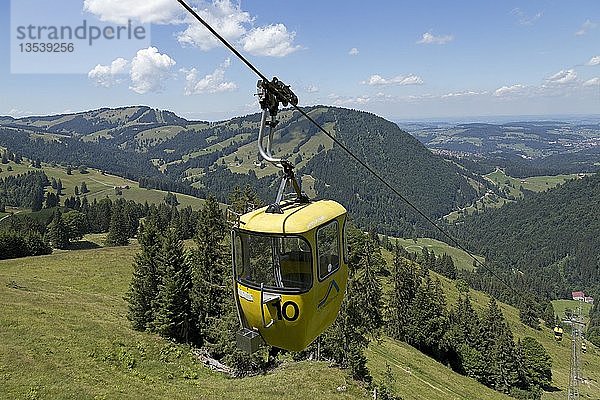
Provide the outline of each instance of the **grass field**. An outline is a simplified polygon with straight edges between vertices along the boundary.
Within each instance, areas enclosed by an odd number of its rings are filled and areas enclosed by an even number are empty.
[[[501,188],[508,188],[510,194],[517,198],[521,198],[523,194],[520,188],[536,192],[544,191],[555,187],[563,183],[568,180],[577,178],[578,174],[549,176],[539,176],[524,178],[514,178],[507,175],[500,169],[495,169],[497,170],[484,176]]]
[[[433,251],[436,255],[440,256],[445,253],[451,256],[455,264],[458,269],[471,270],[473,269],[473,259],[464,251],[437,240],[429,238],[418,238],[416,239],[398,239],[398,243],[406,249],[407,251],[415,253],[421,253],[422,249],[426,247],[429,251]],[[483,262],[484,258],[480,256],[477,256],[479,260]],[[394,243],[396,239],[391,237],[390,240]]]
[[[367,350],[368,366],[377,381],[381,381],[386,370],[386,365],[390,367],[395,379],[393,386],[394,391],[404,399],[427,400],[464,399],[512,399],[510,397],[483,386],[472,379],[457,374],[447,367],[414,349],[406,343],[386,339],[378,343],[374,341]]]
[[[579,301],[571,300],[553,300],[552,304],[556,315],[563,319],[565,318],[565,310],[570,309],[576,312],[580,303]],[[581,302],[583,316],[586,323],[589,321],[590,312],[592,308],[592,304],[584,303]]]
[[[475,214],[473,213],[483,212],[487,209],[492,209],[501,207],[506,204],[512,202],[512,201],[499,196],[495,194],[490,192],[485,194],[470,205],[458,210],[453,211],[443,217],[445,221],[449,223],[453,223],[465,216]]]
[[[133,257],[138,248],[134,245],[128,247],[58,252],[52,255],[14,260],[0,261],[0,398],[129,399],[199,398],[204,399],[267,399],[271,398],[310,399],[348,398],[367,399],[371,396],[347,378],[346,373],[323,363],[285,363],[274,371],[263,376],[241,379],[231,379],[202,367],[186,346],[173,344],[154,335],[132,331],[126,319],[126,303],[123,297],[127,290]],[[456,373],[403,343],[386,339],[371,344],[367,353],[369,366],[376,381],[381,381],[387,365],[391,367],[396,380],[394,386],[396,393],[404,399],[504,399],[508,398]],[[532,336],[541,342],[552,355],[554,379],[558,391],[544,394],[544,399],[561,399],[566,397],[570,349],[568,335],[560,345],[556,343],[549,328],[538,332],[520,324],[517,309],[501,304],[502,309],[516,337]],[[584,359],[583,374],[587,382],[581,388],[581,395],[600,399],[600,358],[598,349],[590,345]],[[453,281],[440,277],[450,305],[459,297]],[[475,308],[481,313],[489,299],[482,293],[471,291]],[[85,237],[89,241],[102,241],[101,237]],[[348,389],[338,393],[337,388],[344,384]]]
[[[53,255],[0,262],[0,398],[13,399],[223,399],[240,399],[303,398],[307,399],[330,398],[363,398],[364,390],[348,381],[344,372],[331,368],[325,363],[295,363],[284,365],[267,375],[243,379],[231,379],[207,369],[199,364],[186,346],[175,345],[154,335],[132,331],[126,319],[126,304],[123,299],[131,274],[131,264],[136,246],[112,248],[57,253]],[[348,390],[340,393],[336,389],[344,384]]]
[[[86,195],[88,200],[99,199],[107,197],[113,199],[122,198],[140,203],[147,201],[151,204],[157,204],[162,203],[167,192],[153,189],[146,189],[140,188],[137,182],[109,174],[102,174],[100,171],[88,168],[88,173],[82,174],[75,167],[72,171],[72,175],[67,175],[66,169],[43,164],[41,170],[46,173],[49,178],[61,179],[63,186],[63,199],[67,196],[73,196],[75,193],[75,186],[81,187],[81,183],[85,182],[89,191]],[[13,171],[7,171],[5,167],[0,167],[4,170],[0,174],[0,178],[7,176],[20,174],[35,170],[30,166],[29,162],[25,161],[20,164],[9,163],[13,167]],[[190,206],[194,209],[199,209],[204,204],[204,200],[182,194],[176,194],[181,207],[185,207]],[[122,195],[116,195],[114,187],[125,187],[126,185],[130,189],[122,189]]]
[[[548,176],[538,176],[519,179],[508,176],[500,168],[495,171],[483,176],[503,191],[508,191],[508,197],[511,196],[518,200],[524,197],[524,190],[536,192],[544,191],[555,187],[571,179],[577,179],[579,174]],[[445,221],[449,223],[453,223],[465,216],[484,211],[488,209],[498,208],[513,201],[495,194],[490,191],[478,199],[472,204],[465,207],[460,210],[456,210],[444,216]]]

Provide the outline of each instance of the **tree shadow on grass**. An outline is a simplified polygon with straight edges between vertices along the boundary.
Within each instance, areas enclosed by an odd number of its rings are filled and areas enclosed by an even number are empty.
[[[101,247],[97,244],[86,240],[80,240],[82,241],[72,242],[67,245],[66,250],[84,250],[97,249]]]
[[[554,386],[544,386],[543,389],[546,392],[558,392],[563,390],[559,388]]]

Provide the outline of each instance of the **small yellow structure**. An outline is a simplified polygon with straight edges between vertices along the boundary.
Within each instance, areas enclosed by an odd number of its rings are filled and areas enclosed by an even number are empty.
[[[555,340],[561,342],[562,341],[563,333],[563,328],[559,326],[557,326],[553,329]]]

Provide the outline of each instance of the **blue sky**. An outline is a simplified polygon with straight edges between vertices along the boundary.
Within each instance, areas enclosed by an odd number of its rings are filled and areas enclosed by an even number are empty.
[[[301,1],[261,0],[236,2],[228,0],[208,1],[189,0],[267,76],[277,76],[293,87],[302,105],[325,104],[367,110],[391,119],[461,118],[473,116],[600,114],[600,2],[596,0],[580,1],[378,1]],[[31,65],[46,72],[34,74],[11,73],[11,38],[15,38],[15,16],[11,27],[10,2],[4,0],[0,6],[0,50],[4,56],[0,58],[0,115],[23,116],[142,104],[173,111],[189,119],[216,120],[259,111],[254,96],[257,78],[225,49],[212,41],[203,28],[186,16],[176,0],[63,0],[41,13],[34,3],[44,4],[48,0],[28,0],[36,24],[56,24],[58,20],[76,26],[84,18],[92,23],[118,25],[130,20],[151,25],[151,42],[99,44],[85,54],[79,53],[77,74],[50,73],[50,62],[38,55],[28,55]],[[13,0],[13,13],[16,5],[25,0]],[[64,62],[65,71],[73,64]],[[13,51],[19,42],[12,40]]]

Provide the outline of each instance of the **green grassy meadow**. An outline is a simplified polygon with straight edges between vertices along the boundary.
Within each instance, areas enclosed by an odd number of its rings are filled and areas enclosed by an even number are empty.
[[[501,188],[508,188],[510,194],[517,198],[524,196],[520,188],[536,192],[541,192],[555,187],[571,179],[576,179],[579,174],[548,176],[539,176],[523,178],[514,178],[507,175],[500,169],[495,169],[497,170],[484,176],[491,181],[497,186]]]
[[[288,398],[363,398],[364,391],[347,379],[345,373],[324,363],[289,363],[264,376],[241,379],[232,379],[203,367],[186,346],[174,344],[155,335],[132,331],[126,318],[126,303],[124,299],[131,273],[131,265],[137,246],[120,248],[105,248],[81,251],[61,252],[46,256],[0,262],[0,398],[14,399],[246,399],[250,395],[255,399]],[[337,388],[346,385],[347,391],[338,393]]]
[[[570,309],[577,312],[578,307],[581,303],[583,316],[586,323],[589,321],[590,312],[592,308],[592,304],[584,303],[577,301],[573,300],[553,300],[552,304],[556,315],[563,319],[565,318],[565,310]]]
[[[516,199],[522,199],[524,195],[525,190],[536,192],[541,192],[555,187],[569,180],[579,178],[578,174],[549,176],[538,176],[523,178],[514,178],[507,175],[500,168],[493,172],[483,176],[504,192]],[[444,216],[444,220],[449,223],[453,223],[465,216],[470,215],[490,209],[498,208],[513,201],[490,192],[488,192],[472,204],[467,206],[460,210],[456,210]]]
[[[118,198],[123,198],[127,200],[132,200],[142,204],[147,201],[150,204],[157,204],[162,203],[167,192],[162,190],[140,188],[137,182],[124,178],[108,174],[102,174],[100,171],[89,168],[87,169],[88,173],[81,174],[78,169],[73,168],[72,175],[68,175],[65,168],[51,166],[43,163],[41,170],[51,179],[61,180],[63,185],[62,198],[75,195],[75,186],[81,187],[81,183],[85,182],[89,191],[86,195],[89,201],[95,199],[110,198],[114,200]],[[0,174],[0,178],[7,176],[20,174],[36,170],[35,168],[31,167],[29,162],[25,161],[20,164],[8,163],[14,170],[9,172],[5,166],[0,167],[4,170]],[[183,194],[176,194],[181,207],[185,207],[190,206],[194,209],[200,209],[204,203],[204,200]],[[121,189],[122,195],[117,195],[114,188],[129,186],[129,189]]]
[[[427,248],[429,251],[433,251],[438,257],[446,253],[452,257],[457,268],[458,269],[473,270],[473,259],[466,252],[462,250],[435,239],[429,238],[403,239],[398,239],[398,244],[404,247],[407,251],[419,254],[421,253],[423,248]],[[485,261],[483,257],[477,256],[478,259],[483,262]],[[389,238],[395,244],[395,238]]]
[[[124,298],[131,275],[131,264],[138,247],[134,244],[128,247],[56,252],[52,255],[0,261],[0,398],[51,399],[138,399],[190,398],[213,399],[271,398],[308,399],[351,398],[368,399],[371,395],[351,381],[344,372],[323,362],[287,362],[266,375],[241,379],[233,379],[206,369],[193,355],[187,346],[174,344],[153,334],[132,331],[126,318],[127,305]],[[384,338],[371,344],[367,352],[369,366],[376,381],[382,381],[387,364],[395,376],[394,391],[404,399],[504,399],[508,397],[485,387],[473,380],[462,376],[405,344]],[[517,309],[501,304],[502,309],[516,337],[532,336],[541,342],[552,355],[554,379],[558,391],[544,394],[544,399],[564,399],[569,372],[570,347],[568,337],[557,345],[549,328],[537,331],[520,324]],[[580,391],[589,398],[600,398],[600,351],[591,345],[584,358],[583,375],[587,380]],[[453,281],[440,277],[450,305],[458,300],[458,291]],[[489,298],[480,292],[470,291],[475,307],[481,313]],[[102,238],[85,237],[89,241],[102,242]],[[338,392],[339,386],[346,386],[346,391]]]

